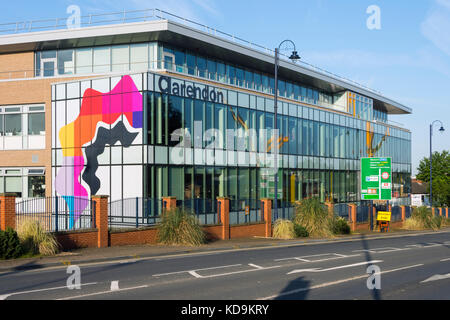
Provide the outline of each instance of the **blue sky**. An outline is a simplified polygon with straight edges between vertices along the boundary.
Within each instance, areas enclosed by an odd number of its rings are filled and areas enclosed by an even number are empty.
[[[283,39],[290,39],[295,42],[302,60],[368,86],[413,109],[413,115],[391,117],[391,120],[401,123],[412,131],[413,146],[412,150],[413,168],[414,174],[421,158],[429,156],[429,126],[433,120],[440,119],[448,130],[442,134],[438,132],[439,127],[434,128],[433,151],[450,150],[450,0],[304,0],[279,1],[269,0],[230,0],[226,1],[212,0],[95,0],[24,1],[16,0],[2,3],[0,23],[47,18],[66,17],[66,8],[72,4],[79,5],[83,14],[153,8],[159,8],[202,23],[270,48],[275,48]],[[381,30],[369,30],[365,24],[370,15],[365,12],[370,5],[378,5],[381,10]]]

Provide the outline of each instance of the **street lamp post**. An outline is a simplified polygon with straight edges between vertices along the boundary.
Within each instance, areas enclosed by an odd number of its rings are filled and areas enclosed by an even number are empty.
[[[276,221],[278,218],[278,158],[279,138],[277,126],[277,112],[278,90],[278,72],[279,56],[279,52],[281,47],[284,43],[289,42],[293,45],[294,49],[289,59],[295,61],[300,59],[300,58],[296,50],[294,42],[290,40],[283,40],[280,44],[275,50],[275,66],[274,79],[275,83],[274,104],[274,129],[275,133],[273,145],[275,145],[275,154],[274,159],[276,172],[275,175],[274,206],[274,217]]]
[[[439,130],[440,132],[444,132],[445,130],[443,126],[443,123],[439,120],[435,120],[430,126],[430,205],[431,209],[433,207],[432,188],[432,135],[433,127],[436,122],[438,122],[441,124],[441,128]]]

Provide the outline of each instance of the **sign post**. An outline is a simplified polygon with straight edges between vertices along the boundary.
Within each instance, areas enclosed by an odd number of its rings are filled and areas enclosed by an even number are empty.
[[[361,158],[361,200],[370,200],[371,206],[371,212],[373,208],[373,200],[383,200],[388,201],[392,199],[392,158]],[[370,214],[369,219],[370,229],[373,230],[372,214]]]
[[[392,179],[391,158],[361,158],[361,196],[362,200],[392,200]]]

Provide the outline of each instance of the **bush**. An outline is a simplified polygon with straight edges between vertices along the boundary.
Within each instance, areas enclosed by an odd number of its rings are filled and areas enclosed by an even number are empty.
[[[0,259],[13,259],[18,258],[24,253],[24,249],[20,242],[19,238],[16,232],[10,228],[5,231],[0,231]]]
[[[178,208],[167,212],[162,215],[162,220],[158,228],[158,242],[167,245],[178,245],[199,246],[206,242],[205,234],[196,217],[192,214]]]
[[[303,237],[304,238],[309,237],[309,234],[305,227],[302,226],[298,224],[294,223],[294,230],[297,238]]]
[[[294,223],[303,226],[311,236],[323,237],[327,237],[332,236],[332,233],[330,224],[330,220],[328,211],[318,198],[308,198],[296,204],[296,210],[294,218]]]
[[[273,237],[277,239],[292,239],[296,238],[296,234],[294,230],[294,224],[289,220],[278,219],[275,223],[274,225],[273,232]]]
[[[59,248],[58,244],[54,236],[46,231],[41,225],[39,221],[30,220],[26,220],[19,224],[17,230],[18,236],[24,247],[27,252],[32,254],[53,255],[57,253]]]
[[[437,230],[443,227],[445,224],[444,218],[439,216],[433,216],[431,209],[422,205],[421,207],[414,208],[410,218],[405,221],[404,226],[405,229],[413,230],[417,230],[430,229]]]
[[[332,222],[332,230],[333,234],[338,235],[347,235],[351,233],[351,231],[350,227],[345,219],[341,217],[336,217]]]

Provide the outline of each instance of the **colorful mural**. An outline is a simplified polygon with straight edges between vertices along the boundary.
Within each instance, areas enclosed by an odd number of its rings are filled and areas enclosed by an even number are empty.
[[[124,76],[111,92],[103,93],[89,88],[84,92],[79,115],[75,120],[59,130],[59,140],[61,144],[63,155],[63,164],[55,177],[55,191],[63,197],[70,211],[70,220],[69,225],[71,229],[81,214],[88,206],[91,195],[95,195],[100,187],[100,181],[95,175],[98,166],[97,157],[103,152],[106,145],[112,145],[119,141],[125,147],[130,145],[139,133],[129,133],[123,122],[127,121],[130,126],[135,129],[141,129],[143,121],[143,100],[141,94],[130,76]],[[110,130],[105,129],[101,124],[114,125]],[[89,191],[81,184],[81,179],[90,187]],[[85,157],[86,159],[86,169],[81,178],[82,172],[85,168]],[[83,155],[83,146],[87,147]],[[86,146],[94,141],[93,145]]]

